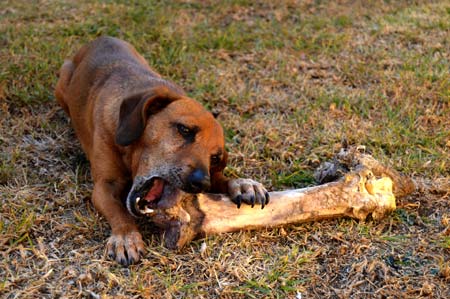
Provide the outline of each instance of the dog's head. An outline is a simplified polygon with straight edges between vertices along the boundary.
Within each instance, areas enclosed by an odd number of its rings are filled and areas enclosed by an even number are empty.
[[[127,199],[127,209],[134,215],[140,214],[136,207],[140,204],[149,207],[155,207],[161,200],[166,204],[180,196],[180,192],[197,193],[209,190],[214,173],[223,171],[226,164],[227,154],[224,147],[224,140],[223,129],[210,112],[205,109],[200,103],[167,86],[160,86],[148,92],[132,96],[124,100],[121,106],[118,127],[116,134],[116,143],[122,146],[130,147],[131,170],[133,178],[133,185]]]

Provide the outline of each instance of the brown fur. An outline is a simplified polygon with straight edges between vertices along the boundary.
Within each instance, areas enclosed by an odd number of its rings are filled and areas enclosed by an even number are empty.
[[[120,263],[127,264],[137,261],[144,250],[144,243],[133,218],[121,202],[126,196],[135,178],[154,172],[179,189],[189,192],[207,191],[214,192],[229,192],[239,205],[241,201],[252,203],[258,202],[264,204],[268,201],[264,197],[265,190],[260,184],[250,180],[234,180],[233,184],[223,176],[222,172],[226,164],[227,156],[224,146],[223,130],[214,117],[197,102],[186,96],[182,89],[173,83],[163,79],[151,69],[145,60],[130,44],[114,38],[101,37],[81,48],[72,59],[65,62],[60,71],[60,77],[55,90],[55,95],[59,103],[70,117],[77,136],[91,164],[91,170],[94,182],[92,201],[97,210],[107,219],[112,229],[112,235],[107,244],[108,253]],[[191,180],[194,169],[204,175],[200,188],[192,187]],[[180,124],[184,125],[191,129],[187,137],[181,133],[183,129]]]

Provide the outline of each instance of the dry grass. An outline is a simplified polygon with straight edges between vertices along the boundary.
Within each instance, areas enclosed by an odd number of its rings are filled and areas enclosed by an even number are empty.
[[[384,221],[360,223],[345,219],[261,231],[212,236],[194,243],[177,253],[164,249],[148,224],[141,222],[149,253],[139,265],[123,268],[105,259],[103,249],[110,229],[89,203],[91,187],[89,168],[65,116],[55,102],[52,93],[60,63],[81,45],[99,35],[108,34],[131,41],[158,71],[184,86],[188,93],[220,113],[220,120],[226,129],[231,158],[228,175],[255,177],[272,189],[300,187],[312,184],[312,172],[319,162],[330,157],[344,135],[353,143],[366,144],[377,158],[410,175],[448,185],[450,178],[450,100],[449,57],[450,3],[446,1],[283,1],[276,5],[274,1],[175,1],[170,3],[154,1],[107,1],[95,4],[89,1],[6,1],[0,2],[0,232],[0,296],[4,298],[176,298],[180,297],[267,298],[321,298],[450,298],[450,193],[425,191],[400,201],[398,211]]]

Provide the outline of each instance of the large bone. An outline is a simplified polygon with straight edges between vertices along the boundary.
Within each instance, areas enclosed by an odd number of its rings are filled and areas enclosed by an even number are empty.
[[[164,229],[164,235],[165,245],[170,248],[179,249],[195,238],[213,234],[243,230],[247,230],[274,227],[294,223],[299,223],[341,217],[348,217],[364,220],[370,215],[375,219],[380,219],[396,208],[395,194],[402,196],[414,190],[413,185],[409,179],[403,177],[397,172],[383,166],[370,156],[362,154],[357,151],[351,152],[345,149],[338,156],[331,168],[338,169],[350,168],[355,170],[346,173],[339,181],[308,188],[275,192],[270,192],[270,203],[264,209],[242,205],[240,209],[226,196],[221,194],[201,194],[195,195],[185,194],[176,202],[169,205],[165,204],[165,208],[148,211],[148,215],[155,224]],[[323,175],[330,169],[322,169],[318,176]],[[352,155],[351,159],[345,155]]]

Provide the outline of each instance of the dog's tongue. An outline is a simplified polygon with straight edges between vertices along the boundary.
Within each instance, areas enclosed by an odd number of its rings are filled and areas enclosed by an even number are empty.
[[[161,179],[156,178],[154,180],[152,188],[151,188],[145,197],[145,200],[150,201],[152,201],[160,197],[163,191],[164,185],[164,181]]]

